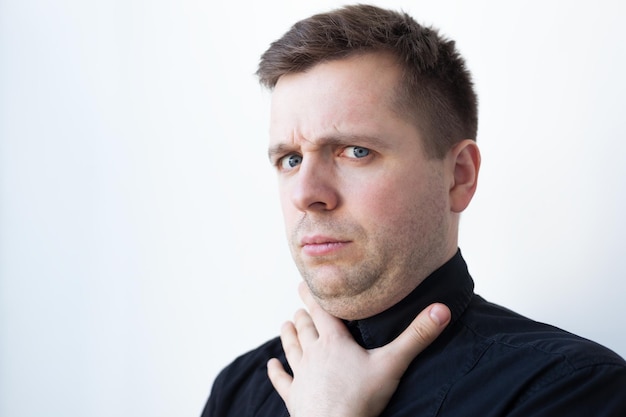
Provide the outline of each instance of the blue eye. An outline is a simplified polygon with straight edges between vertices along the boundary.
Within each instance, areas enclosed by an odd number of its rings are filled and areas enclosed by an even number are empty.
[[[344,149],[347,157],[352,158],[363,158],[369,155],[370,154],[370,150],[366,148],[357,146],[350,146]]]
[[[279,164],[280,168],[285,170],[289,170],[292,169],[298,165],[302,163],[302,156],[297,154],[290,154],[280,159]]]

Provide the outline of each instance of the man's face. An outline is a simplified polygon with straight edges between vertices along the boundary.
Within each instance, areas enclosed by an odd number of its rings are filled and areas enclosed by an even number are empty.
[[[282,76],[276,86],[272,98],[270,137],[270,158],[278,173],[280,195],[290,249],[299,271],[322,307],[335,316],[346,319],[360,319],[379,313],[401,300],[428,275],[455,254],[456,248],[456,232],[449,205],[450,174],[446,170],[446,160],[429,159],[425,154],[421,137],[413,123],[399,114],[392,105],[400,71],[388,55],[371,53],[320,64],[306,71]]]

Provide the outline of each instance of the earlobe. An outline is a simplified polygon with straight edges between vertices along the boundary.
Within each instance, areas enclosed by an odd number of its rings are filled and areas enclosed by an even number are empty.
[[[466,139],[456,145],[450,152],[449,156],[453,165],[453,179],[450,190],[450,207],[452,212],[459,213],[466,209],[470,202],[476,190],[479,170],[480,169],[481,159],[479,148],[474,140]]]

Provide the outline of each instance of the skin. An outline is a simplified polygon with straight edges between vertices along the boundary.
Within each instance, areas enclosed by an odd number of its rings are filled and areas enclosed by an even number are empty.
[[[292,256],[313,297],[323,310],[336,317],[351,320],[369,317],[387,309],[405,297],[431,273],[454,255],[457,249],[459,213],[468,205],[474,193],[480,161],[479,151],[474,141],[462,140],[441,159],[427,157],[418,127],[394,107],[394,92],[401,72],[389,54],[367,53],[343,59],[321,63],[306,71],[281,76],[273,92],[271,114],[269,156],[278,173],[279,190],[287,235]]]
[[[401,335],[389,344],[378,349],[366,350],[357,345],[342,322],[325,311],[316,303],[307,286],[302,284],[300,288],[300,294],[309,311],[301,310],[296,313],[294,321],[284,324],[281,334],[281,341],[294,376],[288,374],[277,359],[268,361],[268,375],[273,385],[285,403],[291,417],[374,417],[381,413],[396,389],[403,374],[413,359],[437,337],[450,321],[451,313],[445,305],[435,304],[425,309]]]
[[[268,361],[268,375],[292,417],[367,417],[380,415],[411,361],[436,338],[450,321],[450,310],[445,306],[436,303],[425,309],[397,339],[379,349],[365,350],[355,342],[340,319],[362,319],[384,311],[404,298],[432,272],[456,254],[459,214],[467,207],[475,191],[481,156],[474,141],[462,140],[441,159],[427,158],[419,129],[395,108],[393,93],[400,74],[393,58],[383,53],[369,53],[319,64],[307,71],[282,76],[275,87],[272,102],[269,156],[278,173],[280,195],[287,234],[292,255],[306,284],[301,285],[301,295],[309,311],[302,310],[282,328],[281,339],[293,376],[275,359]]]

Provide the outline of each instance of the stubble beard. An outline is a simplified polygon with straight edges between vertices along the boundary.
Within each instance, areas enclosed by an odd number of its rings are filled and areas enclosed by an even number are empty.
[[[293,258],[300,273],[318,302],[328,312],[337,317],[350,320],[366,318],[385,310],[401,300],[431,273],[442,264],[442,253],[446,252],[448,234],[450,225],[442,206],[433,200],[394,222],[394,229],[403,231],[395,236],[383,230],[368,233],[359,225],[331,220],[314,219],[304,216],[290,236],[290,244]],[[301,254],[298,243],[303,231],[328,231],[329,236],[348,237],[353,241],[350,255],[347,260],[332,256],[319,258],[307,263]]]

